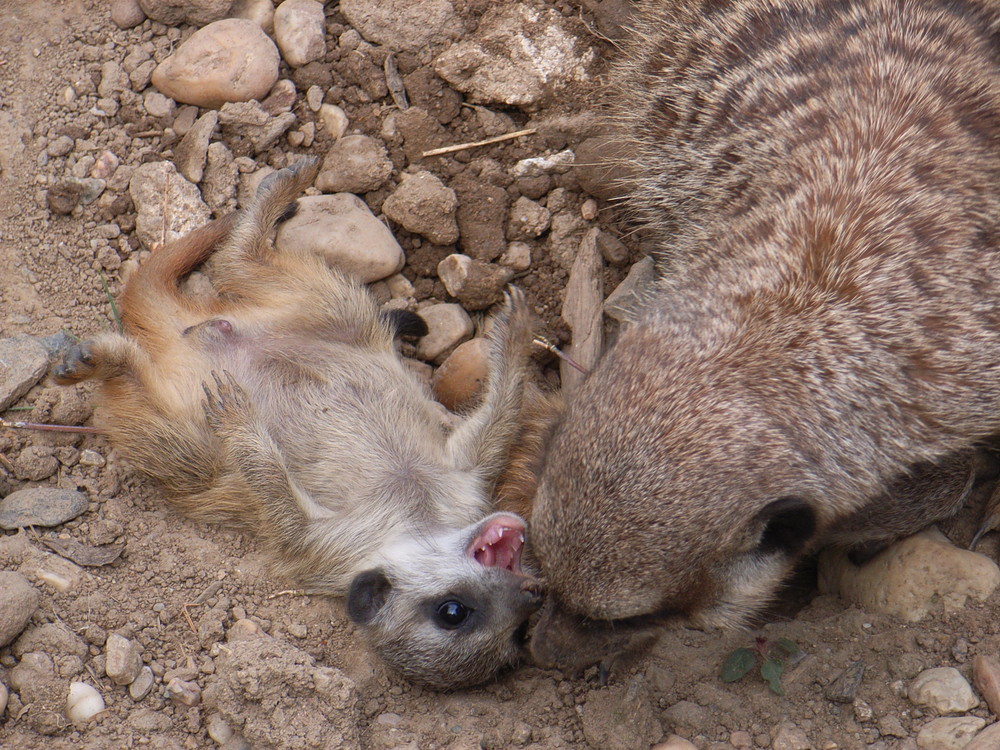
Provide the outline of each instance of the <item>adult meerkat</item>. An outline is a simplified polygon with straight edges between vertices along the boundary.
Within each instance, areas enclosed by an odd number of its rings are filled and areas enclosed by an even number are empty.
[[[623,138],[634,148],[635,207],[659,232],[661,277],[631,324],[575,395],[548,448],[532,522],[533,545],[546,580],[547,598],[531,641],[539,662],[571,667],[606,659],[650,640],[667,620],[726,626],[745,622],[767,604],[800,555],[831,538],[843,544],[900,535],[956,510],[970,474],[963,451],[1000,428],[1000,4],[983,0],[707,0],[700,2],[649,2],[621,85]]]
[[[270,241],[271,231],[317,172],[318,161],[310,157],[267,178],[246,210],[212,223],[153,253],[128,283],[121,298],[122,335],[102,335],[70,352],[53,374],[63,383],[99,379],[108,434],[136,467],[162,484],[175,507],[197,519],[247,527],[264,541],[280,571],[309,592],[347,596],[347,610],[378,654],[408,678],[442,689],[483,681],[516,659],[527,618],[539,603],[539,586],[519,565],[526,525],[516,514],[494,511],[489,495],[518,432],[530,337],[529,315],[521,292],[512,290],[490,333],[490,374],[481,404],[449,430],[427,388],[407,368],[393,345],[398,328],[427,332],[418,316],[385,317],[364,287],[309,253],[277,252]],[[177,280],[213,254],[218,301],[195,300],[180,293]]]

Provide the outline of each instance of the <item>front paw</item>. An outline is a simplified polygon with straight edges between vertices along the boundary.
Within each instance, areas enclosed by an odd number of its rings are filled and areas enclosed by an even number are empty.
[[[61,361],[52,368],[52,375],[56,382],[62,384],[70,384],[82,381],[91,377],[97,368],[97,358],[92,343],[88,341],[76,343],[66,351]]]
[[[229,372],[224,371],[221,378],[217,372],[212,371],[213,385],[202,383],[206,398],[202,405],[206,419],[213,431],[218,432],[237,424],[244,423],[250,419],[253,407],[249,394],[233,377]]]

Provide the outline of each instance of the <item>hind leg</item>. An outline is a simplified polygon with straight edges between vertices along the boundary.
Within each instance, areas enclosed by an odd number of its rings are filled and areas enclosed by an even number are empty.
[[[934,464],[925,463],[914,466],[908,473],[895,481],[884,494],[871,500],[864,508],[829,531],[824,540],[827,544],[847,548],[852,562],[863,564],[894,541],[918,532],[932,524],[950,517],[961,509],[972,488],[975,477],[973,451],[963,451]]]
[[[295,198],[313,181],[318,171],[319,161],[316,157],[306,157],[292,165],[270,175],[262,181],[252,202],[246,209],[240,212],[224,245],[216,254],[216,281],[222,292],[239,296],[251,296],[260,291],[261,266],[266,265],[273,251],[271,235],[277,224],[295,212]]]
[[[510,287],[503,310],[494,318],[490,339],[489,359],[490,373],[483,402],[458,427],[448,440],[447,448],[456,466],[476,471],[486,482],[493,482],[503,469],[512,443],[520,427],[523,395],[530,344],[532,336],[530,316],[524,294],[518,288]]]
[[[52,374],[57,383],[70,384],[92,379],[104,381],[135,372],[149,365],[148,355],[131,339],[118,334],[107,334],[96,338],[78,343],[67,351],[60,362],[53,367]]]

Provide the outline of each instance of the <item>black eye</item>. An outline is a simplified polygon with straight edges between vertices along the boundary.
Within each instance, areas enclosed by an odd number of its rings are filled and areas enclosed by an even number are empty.
[[[436,612],[436,617],[438,625],[447,629],[454,629],[460,627],[468,618],[472,610],[457,600],[448,600],[438,605]]]

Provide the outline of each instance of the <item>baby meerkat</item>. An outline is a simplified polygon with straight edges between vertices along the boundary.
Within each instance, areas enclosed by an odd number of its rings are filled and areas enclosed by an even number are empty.
[[[970,448],[1000,429],[1000,4],[985,0],[660,0],[641,3],[640,34],[625,56],[620,125],[633,154],[634,206],[658,237],[659,279],[633,319],[575,394],[550,443],[532,515],[532,543],[546,581],[546,600],[530,645],[538,661],[572,667],[603,660],[649,641],[667,621],[733,627],[760,614],[802,555],[828,542],[872,548],[955,512],[970,484]]]
[[[347,611],[385,661],[408,678],[441,689],[484,681],[518,658],[527,619],[540,603],[539,584],[520,567],[526,523],[517,514],[495,511],[490,494],[519,431],[531,324],[522,293],[512,288],[490,331],[490,375],[480,404],[450,429],[430,394],[397,353],[393,338],[400,329],[426,333],[426,325],[415,314],[383,315],[364,286],[309,253],[275,251],[269,237],[317,171],[318,160],[309,157],[266,178],[247,209],[207,225],[154,252],[127,283],[119,304],[123,333],[101,336],[77,346],[53,372],[60,383],[99,379],[108,435],[133,465],[162,485],[173,505],[193,518],[248,528],[264,542],[279,570],[308,592],[347,596]],[[217,300],[194,299],[179,292],[178,280],[212,255]]]

